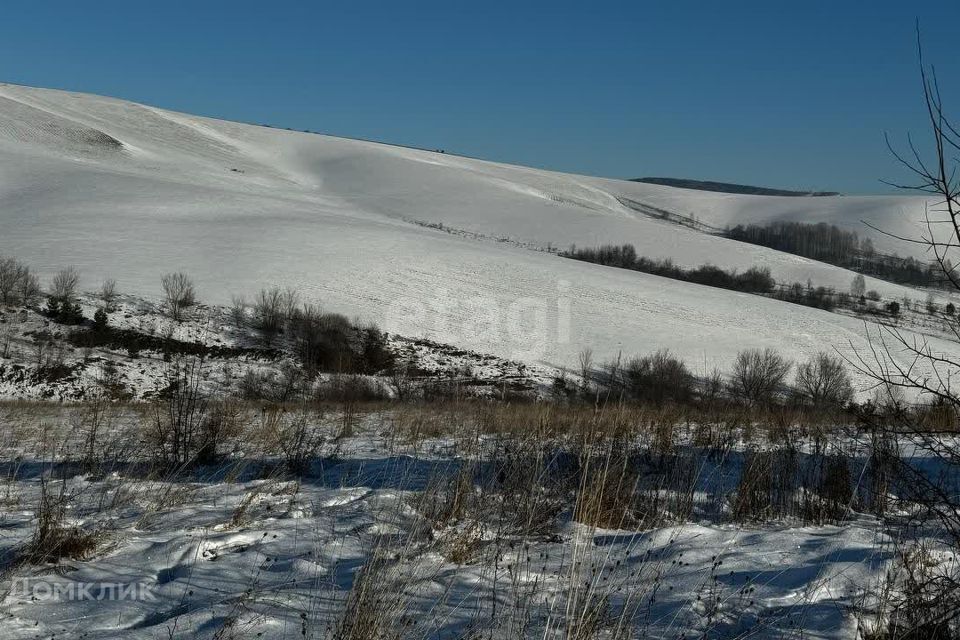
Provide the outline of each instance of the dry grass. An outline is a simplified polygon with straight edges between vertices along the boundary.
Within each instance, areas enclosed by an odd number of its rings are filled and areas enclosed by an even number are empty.
[[[65,516],[68,501],[65,482],[59,483],[59,488],[55,493],[46,481],[41,484],[41,496],[36,515],[36,524],[32,538],[21,551],[21,560],[30,564],[56,563],[64,559],[76,560],[89,558],[105,540],[104,532],[99,530],[85,530],[79,526],[66,525]]]
[[[611,403],[597,406],[455,401],[433,404],[333,403],[315,404],[210,404],[205,420],[216,420],[218,450],[232,454],[230,466],[216,464],[218,482],[250,478],[259,469],[312,482],[309,471],[327,443],[372,447],[385,443],[392,454],[411,454],[418,462],[436,461],[433,475],[402,496],[406,516],[419,523],[391,539],[371,534],[366,563],[355,574],[341,615],[318,634],[337,639],[427,637],[426,620],[413,614],[419,567],[427,556],[472,572],[495,585],[496,596],[508,603],[490,619],[478,620],[475,637],[554,637],[574,640],[638,637],[638,609],[659,587],[662,573],[654,560],[605,556],[592,544],[597,528],[626,530],[629,535],[691,520],[759,525],[772,522],[815,524],[844,521],[855,507],[885,514],[889,497],[896,492],[896,442],[888,435],[876,436],[862,448],[849,445],[848,433],[803,410],[776,408],[640,406]],[[103,489],[98,508],[143,507],[135,526],[150,527],[153,518],[190,500],[210,469],[173,470],[159,464],[153,473]],[[55,562],[94,555],[106,541],[105,531],[67,524],[64,514],[71,497],[61,493],[43,493],[34,534],[22,553],[31,562]],[[108,420],[104,408],[79,407],[82,432],[74,441],[87,468],[117,465],[89,443],[130,438],[156,417],[145,407],[118,404]],[[62,409],[25,404],[0,405],[10,418],[0,432],[9,444],[15,431],[25,448],[43,452],[45,459],[62,459],[57,428],[72,424]],[[221,518],[228,527],[245,527],[253,520],[260,496],[276,489],[273,482],[243,494],[231,515]],[[562,565],[527,553],[533,544],[564,548]],[[15,471],[8,482],[8,500],[21,499],[9,487],[17,480]],[[716,477],[732,478],[730,485],[708,485]],[[108,455],[136,455],[128,449],[112,449]],[[133,490],[141,479],[147,492]],[[392,524],[402,516],[386,514]]]

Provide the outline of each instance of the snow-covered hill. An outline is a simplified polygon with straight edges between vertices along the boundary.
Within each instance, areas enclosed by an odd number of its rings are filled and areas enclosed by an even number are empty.
[[[77,265],[90,289],[105,277],[115,277],[124,292],[156,296],[161,273],[180,269],[194,275],[204,301],[220,303],[270,284],[293,285],[328,308],[377,321],[388,330],[512,358],[572,366],[580,349],[591,346],[600,358],[670,347],[697,368],[726,367],[739,348],[772,346],[798,359],[827,348],[863,344],[863,323],[857,319],[748,295],[568,260],[536,248],[630,242],[647,257],[670,258],[685,266],[709,263],[730,268],[769,266],[778,281],[800,281],[846,289],[854,274],[840,268],[710,235],[701,230],[658,219],[654,209],[667,210],[714,226],[761,220],[827,221],[868,234],[860,219],[903,233],[923,215],[924,199],[907,197],[837,197],[797,198],[721,194],[543,171],[406,148],[199,118],[109,98],[0,84],[0,254],[12,254],[48,275],[63,265]],[[890,298],[924,298],[925,293],[868,279],[868,285]],[[936,350],[954,350],[953,344],[934,339]]]

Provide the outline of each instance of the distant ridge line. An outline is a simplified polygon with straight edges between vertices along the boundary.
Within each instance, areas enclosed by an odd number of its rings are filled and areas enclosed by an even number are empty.
[[[729,183],[688,179],[653,177],[634,178],[630,181],[689,189],[725,193],[751,195],[802,197],[813,197],[836,196],[843,195],[838,192],[802,191],[769,188]]]

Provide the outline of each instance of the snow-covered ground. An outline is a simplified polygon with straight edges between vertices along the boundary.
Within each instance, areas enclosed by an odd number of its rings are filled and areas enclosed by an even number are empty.
[[[671,258],[683,265],[714,264],[729,268],[769,265],[778,281],[800,281],[847,290],[854,275],[849,271],[759,247],[737,243],[642,213],[644,205],[665,208],[715,224],[763,219],[824,220],[851,227],[863,216],[882,226],[922,216],[923,198],[784,198],[733,196],[536,170],[411,149],[200,118],[108,98],[0,84],[0,253],[15,255],[47,276],[63,265],[77,265],[88,288],[107,277],[116,278],[123,292],[157,296],[160,274],[181,269],[194,275],[203,301],[221,304],[270,284],[292,285],[327,309],[375,321],[389,331],[512,359],[575,368],[578,351],[589,346],[600,360],[668,347],[699,368],[727,367],[740,348],[774,346],[796,360],[833,347],[863,346],[864,326],[858,320],[757,297],[567,260],[532,248],[588,246],[603,242],[632,242],[643,256]],[[924,299],[925,293],[869,279],[868,286],[891,299]],[[935,341],[935,350],[952,351],[955,346]]]
[[[469,509],[460,517],[438,525],[423,497],[439,476],[464,463],[455,430],[448,423],[433,437],[411,440],[398,426],[402,411],[359,415],[347,435],[340,414],[309,414],[310,425],[325,439],[311,472],[298,481],[287,476],[268,442],[267,413],[249,412],[224,464],[172,477],[117,462],[148,457],[149,421],[123,408],[103,415],[94,472],[61,463],[83,455],[90,414],[79,408],[0,406],[0,448],[17,456],[0,485],[0,552],[15,559],[34,534],[43,472],[50,472],[45,490],[66,505],[64,525],[96,533],[96,546],[81,558],[13,566],[0,580],[3,638],[297,638],[565,638],[579,625],[595,628],[587,638],[677,637],[850,638],[856,631],[858,609],[869,591],[879,588],[894,556],[895,540],[877,518],[852,512],[839,525],[812,526],[797,522],[739,524],[724,516],[743,461],[735,451],[699,469],[697,500],[717,505],[710,515],[646,530],[590,527],[571,520],[566,508],[551,527],[524,535],[477,520]],[[64,498],[57,489],[61,476],[68,478]],[[487,497],[496,523],[495,497]],[[630,625],[614,634],[625,617]]]
[[[91,347],[71,337],[91,333],[91,320],[102,301],[89,292],[79,297],[86,324],[78,326],[59,324],[38,308],[0,307],[0,399],[79,401],[102,394],[106,388],[114,398],[151,399],[170,384],[171,369],[166,339],[182,345],[203,345],[207,356],[203,369],[205,384],[216,394],[243,396],[242,383],[247,372],[277,378],[288,365],[300,369],[299,361],[289,341],[273,341],[252,326],[249,306],[245,309],[246,319],[238,323],[232,308],[204,304],[190,309],[181,322],[171,320],[162,303],[129,294],[118,296],[108,316],[109,328],[138,336],[141,344],[132,354],[123,342]],[[502,395],[518,393],[529,398],[553,398],[553,384],[559,377],[574,385],[580,384],[579,366],[558,367],[529,359],[530,349],[550,347],[547,341],[527,343],[512,359],[418,337],[415,325],[403,325],[400,333],[387,334],[387,344],[415,388],[437,382],[449,385],[459,382],[466,395]],[[751,295],[701,286],[702,295],[722,306],[725,296],[734,296],[745,312],[737,324],[725,327],[723,340],[740,339],[746,347],[770,347],[790,355],[803,354],[808,343],[822,350],[835,349],[853,362],[859,353],[866,357],[865,325],[877,329],[849,311],[815,314],[832,323],[833,334],[817,334],[805,315],[811,309]],[[620,299],[626,322],[641,309],[653,327],[657,314],[672,320],[649,339],[681,332],[687,343],[672,347],[698,376],[707,377],[718,362],[705,356],[718,339],[717,327],[726,321],[722,313],[701,314],[688,299],[677,301],[672,285],[693,286],[659,278],[665,286],[654,299],[632,309],[624,293]],[[926,315],[917,300],[917,309],[901,313],[898,331],[925,341],[937,353],[953,353],[948,317]],[[466,315],[458,329],[495,342],[496,325]],[[859,401],[872,397],[875,385],[849,367]],[[387,371],[374,381],[386,395],[395,394]],[[580,289],[588,304],[599,304],[606,293]],[[600,271],[611,271],[629,278],[631,273],[566,260]],[[604,328],[583,327],[601,341]],[[609,364],[597,358],[591,366],[595,373]],[[658,342],[649,342],[648,352],[663,346]],[[713,332],[698,324],[714,321]],[[848,342],[825,343],[840,336]],[[720,374],[731,373],[721,362]],[[182,352],[182,346],[173,348],[173,354]]]
[[[217,395],[243,396],[242,381],[248,371],[260,376],[279,377],[286,367],[301,368],[288,340],[269,340],[249,323],[250,308],[246,309],[248,319],[238,324],[232,309],[211,305],[200,305],[189,310],[182,322],[172,321],[161,304],[127,294],[114,301],[107,321],[112,330],[133,332],[142,344],[132,353],[122,344],[87,346],[70,340],[71,334],[89,334],[91,327],[59,324],[35,308],[0,308],[0,400],[24,399],[78,402],[106,394],[114,399],[143,400],[153,398],[170,384],[170,356],[165,357],[163,342],[170,339],[181,345],[202,345],[206,350],[203,370],[204,386]],[[475,396],[520,393],[531,398],[544,397],[560,370],[552,367],[510,360],[426,340],[390,334],[386,343],[406,374],[405,384],[413,388],[439,383],[450,385],[460,382],[465,395]],[[80,304],[88,324],[101,302],[92,293],[80,296]],[[386,397],[393,393],[383,371],[380,376],[371,378]]]

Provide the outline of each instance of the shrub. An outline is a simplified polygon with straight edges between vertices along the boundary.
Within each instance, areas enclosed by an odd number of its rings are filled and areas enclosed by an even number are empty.
[[[872,624],[861,624],[863,637],[869,640],[948,640],[960,637],[960,590],[956,589],[960,581],[960,576],[954,562],[952,567],[938,559],[938,550],[925,541],[907,543],[899,548],[889,568],[881,580],[880,591],[877,595],[878,610],[871,612]]]
[[[195,286],[190,277],[181,272],[162,275],[161,284],[163,291],[165,304],[172,319],[178,322],[183,321],[186,310],[197,304]]]
[[[51,283],[50,295],[52,299],[61,304],[67,304],[73,302],[79,282],[79,274],[74,267],[68,267],[59,271],[54,277]]]
[[[812,508],[806,515],[813,521],[821,523],[830,521],[838,522],[847,515],[853,498],[853,484],[846,456],[841,454],[829,456],[823,462],[817,494],[817,499],[813,501]]]
[[[42,480],[40,501],[37,513],[37,523],[32,537],[22,554],[28,563],[37,564],[49,562],[56,562],[64,558],[71,559],[83,559],[89,557],[100,544],[100,535],[96,532],[83,530],[78,527],[73,527],[65,525],[66,504],[65,483],[60,483],[60,491],[55,495],[51,494],[47,481]]]
[[[764,404],[772,402],[776,399],[792,365],[774,350],[768,348],[764,350],[746,350],[739,353],[735,362],[731,378],[731,390],[733,394],[750,404]]]
[[[731,512],[736,521],[763,521],[773,518],[798,515],[796,500],[798,462],[795,450],[789,447],[767,451],[751,450],[745,456],[743,468],[736,491],[732,497]]]
[[[375,325],[369,324],[361,329],[361,338],[360,365],[361,372],[371,375],[395,370],[395,356],[388,346],[386,334],[382,332]]]
[[[284,295],[278,286],[268,289],[261,289],[256,296],[253,303],[253,309],[254,327],[270,335],[278,333],[282,330],[285,318],[284,309]]]
[[[743,273],[736,276],[737,289],[749,292],[766,294],[770,293],[774,290],[776,283],[769,268],[752,267]]]
[[[117,289],[117,282],[113,279],[107,279],[102,284],[98,296],[103,304],[104,309],[108,312],[114,310],[114,306],[117,298],[119,295]]]
[[[307,380],[302,369],[291,363],[285,363],[276,371],[259,371],[252,369],[248,369],[238,384],[240,397],[246,400],[263,400],[280,403],[303,397],[307,387]]]
[[[351,372],[353,368],[353,351],[351,347],[351,336],[353,328],[348,319],[342,315],[322,312],[315,305],[304,305],[291,320],[291,327],[296,351],[304,367],[311,376],[322,371]]]
[[[102,307],[97,309],[94,315],[94,330],[98,332],[104,332],[108,327],[108,315],[105,309]]]
[[[51,281],[50,294],[46,311],[47,315],[56,321],[65,324],[80,324],[83,320],[82,310],[76,299],[76,292],[79,282],[79,273],[72,266],[59,271]]]
[[[312,376],[319,372],[354,373],[372,374],[389,370],[393,366],[394,356],[387,343],[386,335],[375,326],[357,327],[344,316],[332,313],[323,313],[314,305],[305,304],[293,314],[290,320],[291,332],[296,352],[307,374]]]
[[[854,278],[851,285],[850,294],[855,298],[861,298],[865,296],[866,290],[866,284],[864,276],[861,274],[857,274]]]
[[[207,419],[210,400],[203,386],[203,359],[179,359],[171,364],[167,372],[168,385],[161,395],[160,401],[156,406],[153,436],[158,456],[164,463],[177,467],[194,462],[201,451],[208,457],[211,452],[211,443],[202,429]],[[215,450],[216,441],[212,446]]]
[[[332,401],[354,403],[358,402],[384,400],[389,399],[389,392],[383,384],[377,379],[365,376],[353,374],[335,374],[320,382],[316,387],[315,398],[321,401]]]
[[[662,403],[668,401],[683,403],[692,400],[694,389],[694,377],[687,368],[684,362],[673,356],[666,350],[661,350],[651,355],[633,359],[625,366],[624,375],[628,392],[634,398],[655,403]]]
[[[704,285],[728,289],[735,289],[736,280],[733,275],[718,267],[710,265],[703,265],[687,273],[687,279],[692,282]]]
[[[234,295],[231,299],[230,315],[235,327],[238,329],[242,329],[246,327],[248,319],[247,308],[247,304],[245,298],[241,295]]]
[[[572,520],[590,526],[615,529],[636,526],[641,517],[637,502],[637,486],[639,474],[620,442],[610,442],[599,444],[594,451],[591,447],[581,453],[579,482],[573,507]]]
[[[246,356],[258,359],[276,360],[280,355],[275,351],[249,347],[235,347],[219,345],[206,345],[200,342],[190,342],[175,339],[171,336],[142,333],[132,329],[117,328],[109,325],[99,331],[87,331],[81,328],[68,333],[67,340],[72,346],[85,349],[106,347],[117,350],[128,350],[132,348],[163,353],[166,360],[175,355],[194,356],[209,358],[234,358]]]
[[[264,422],[268,425],[276,445],[282,453],[288,473],[295,476],[301,476],[308,472],[310,464],[318,455],[325,442],[323,434],[312,426],[307,412],[301,411],[291,415],[285,420],[283,414],[279,414],[277,409],[271,408],[264,413]]]
[[[844,406],[853,399],[853,388],[848,374],[841,359],[826,353],[820,353],[798,367],[796,377],[796,386],[799,393],[808,401],[815,406]]]
[[[365,564],[357,569],[345,603],[343,613],[331,635],[338,640],[399,640],[407,636],[408,627],[416,622],[404,613],[411,607],[411,598],[406,592],[403,573],[396,569],[396,553],[388,549],[385,535],[371,553]]]
[[[83,321],[82,309],[78,303],[67,301],[60,301],[55,298],[51,297],[48,301],[46,312],[48,316],[57,322],[62,324],[73,325],[81,324]]]

